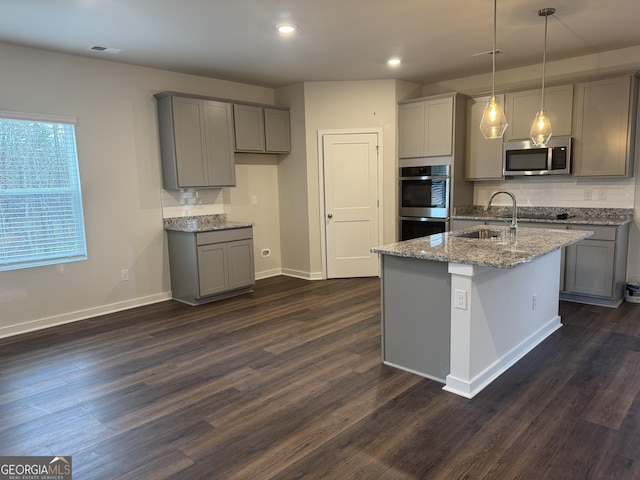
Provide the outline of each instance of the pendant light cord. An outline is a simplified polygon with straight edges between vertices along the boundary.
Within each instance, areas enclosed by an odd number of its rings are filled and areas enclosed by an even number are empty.
[[[496,47],[497,13],[497,0],[494,0],[494,7],[493,30],[493,38],[492,61],[492,97],[495,97],[495,63]]]
[[[545,24],[544,45],[543,54],[542,77],[541,101],[541,111],[544,111],[544,99],[545,77],[546,56],[547,40],[547,33],[548,13],[545,17]]]

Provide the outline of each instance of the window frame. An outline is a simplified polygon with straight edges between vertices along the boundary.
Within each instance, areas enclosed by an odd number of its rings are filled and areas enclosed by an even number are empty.
[[[76,118],[67,117],[0,111],[0,124],[4,121],[21,121],[54,125],[51,129],[56,141],[63,139],[64,143],[60,152],[56,152],[56,161],[60,162],[57,172],[47,180],[55,179],[59,183],[40,188],[34,180],[31,185],[21,185],[16,188],[11,182],[19,183],[11,175],[7,165],[5,189],[0,183],[0,272],[46,265],[52,265],[87,260],[87,247],[76,130]],[[11,207],[11,203],[26,211],[30,210],[34,212],[32,216],[19,217]],[[25,153],[32,155],[28,159],[42,162],[44,158],[33,155],[33,142]],[[55,126],[62,126],[64,133],[53,132]],[[26,243],[30,249],[27,254],[22,254]],[[0,154],[10,149],[0,145]],[[16,149],[9,154],[23,153],[20,149]],[[16,245],[12,237],[21,241],[21,245]],[[0,176],[3,164],[0,158]],[[54,207],[62,205],[59,211]]]

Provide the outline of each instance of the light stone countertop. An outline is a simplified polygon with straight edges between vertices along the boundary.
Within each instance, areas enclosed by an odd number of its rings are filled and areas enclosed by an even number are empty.
[[[224,230],[242,228],[252,227],[253,223],[227,221],[226,214],[216,214],[212,215],[191,216],[164,218],[164,229],[167,230],[197,233],[218,230]]]
[[[529,222],[556,224],[572,224],[589,225],[620,226],[633,221],[633,209],[613,208],[537,207],[520,206],[517,209],[517,218],[519,223],[525,224]],[[500,220],[511,222],[511,206],[492,206],[486,213],[481,206],[456,207],[452,219],[485,221]],[[557,218],[561,216],[567,218]]]
[[[485,266],[504,269],[512,268],[520,264],[528,262],[566,246],[592,236],[593,232],[589,231],[546,229],[520,227],[516,239],[501,240],[479,239],[459,237],[461,233],[482,229],[492,230],[496,227],[486,226],[480,226],[469,229],[433,235],[377,247],[370,250],[375,253],[418,259],[455,263]]]

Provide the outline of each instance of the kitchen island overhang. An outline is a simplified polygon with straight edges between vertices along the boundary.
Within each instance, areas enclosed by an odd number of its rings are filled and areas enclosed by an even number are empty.
[[[469,398],[473,397],[527,353],[561,326],[558,310],[561,248],[591,236],[592,232],[545,229],[520,229],[517,238],[489,239],[465,238],[462,234],[487,227],[477,227],[469,230],[445,233],[378,247],[371,250],[381,255],[382,289],[382,355],[384,363],[444,383],[444,390]]]

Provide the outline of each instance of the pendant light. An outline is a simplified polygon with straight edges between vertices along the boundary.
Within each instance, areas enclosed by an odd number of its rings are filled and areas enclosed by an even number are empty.
[[[552,136],[552,128],[550,120],[544,109],[545,68],[546,60],[547,34],[547,30],[548,16],[555,13],[555,8],[546,8],[539,10],[538,15],[545,17],[545,23],[544,44],[542,68],[542,85],[540,99],[540,110],[537,112],[531,127],[530,136],[532,143],[537,146],[546,144]]]
[[[508,125],[502,106],[497,103],[495,96],[495,66],[496,44],[497,4],[497,0],[494,0],[493,35],[492,64],[492,94],[490,99],[485,107],[480,124],[480,129],[485,139],[493,139],[502,137]]]

